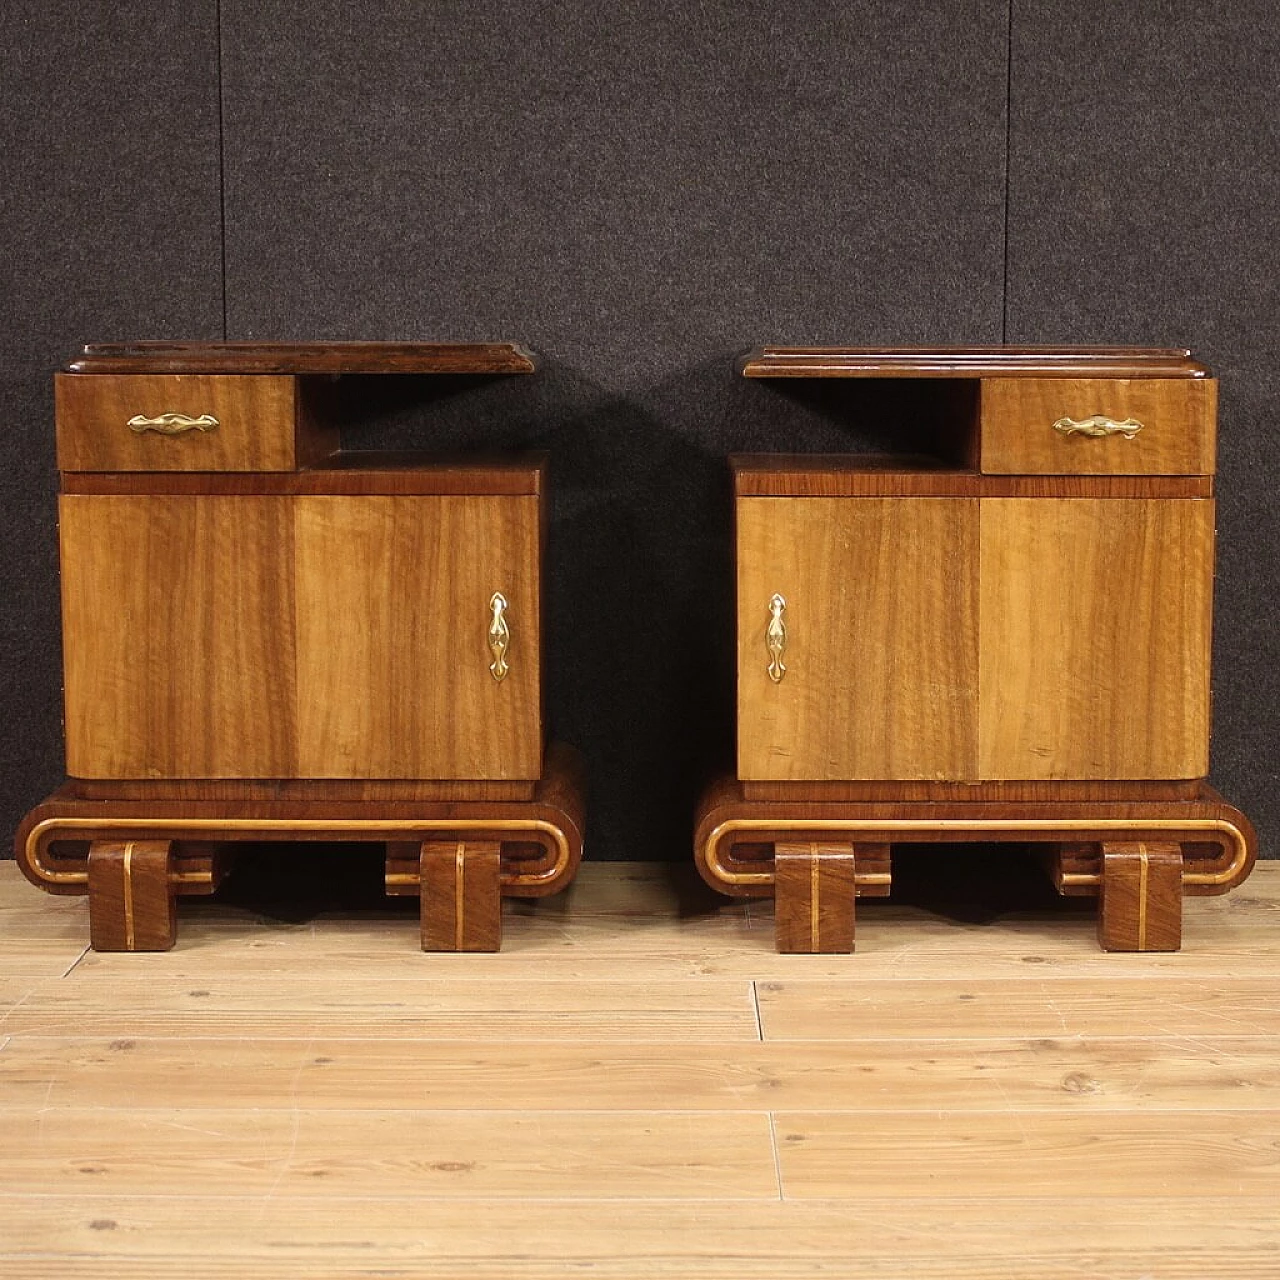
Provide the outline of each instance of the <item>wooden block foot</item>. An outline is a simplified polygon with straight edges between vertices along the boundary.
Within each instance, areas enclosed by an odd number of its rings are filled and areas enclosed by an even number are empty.
[[[423,842],[420,854],[420,878],[422,946],[425,951],[455,951],[496,952],[501,948],[501,869],[500,844],[496,842]]]
[[[176,905],[170,878],[172,844],[168,841],[98,841],[89,846],[88,865],[91,946],[100,952],[170,950],[176,939]]]
[[[777,951],[781,953],[850,953],[854,948],[855,848],[852,844],[801,844],[779,843],[775,847],[775,935]]]
[[[1182,853],[1178,843],[1103,843],[1102,848],[1102,880],[1098,919],[1098,939],[1103,949],[1110,951],[1177,951],[1181,944],[1182,894]]]

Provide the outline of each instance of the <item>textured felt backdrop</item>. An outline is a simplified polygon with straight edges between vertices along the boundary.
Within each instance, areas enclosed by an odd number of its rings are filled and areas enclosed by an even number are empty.
[[[1277,450],[1265,414],[1275,376],[1275,19],[1268,4],[1073,6],[942,3],[497,4],[223,3],[216,5],[19,6],[7,78],[3,231],[10,273],[0,389],[7,539],[4,629],[7,727],[0,817],[8,830],[60,775],[58,636],[49,375],[77,341],[155,337],[521,339],[545,356],[538,379],[451,383],[413,413],[384,390],[352,422],[350,444],[550,448],[554,471],[549,705],[555,733],[586,750],[593,774],[589,856],[686,858],[695,788],[733,750],[729,510],[723,455],[733,449],[842,449],[875,437],[841,418],[831,396],[789,394],[734,378],[732,357],[753,342],[962,343],[1027,340],[1187,343],[1224,375],[1214,761],[1218,783],[1257,820],[1269,852],[1280,825],[1270,738],[1276,722],[1276,526],[1270,499]]]

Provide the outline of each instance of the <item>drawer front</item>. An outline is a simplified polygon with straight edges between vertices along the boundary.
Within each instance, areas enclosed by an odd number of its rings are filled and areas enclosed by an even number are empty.
[[[1211,379],[1162,379],[992,378],[982,382],[980,470],[990,474],[1213,474],[1215,467],[1217,383]]]
[[[291,471],[298,465],[295,379],[286,376],[56,374],[55,382],[58,464],[62,471]]]

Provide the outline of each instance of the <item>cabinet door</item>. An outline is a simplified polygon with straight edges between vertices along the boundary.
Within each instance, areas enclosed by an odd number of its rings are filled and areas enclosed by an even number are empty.
[[[320,496],[295,498],[299,764],[304,777],[535,779],[541,774],[540,514],[535,496]],[[502,616],[509,635],[505,677],[496,680],[488,637],[495,593],[507,602]]]
[[[295,775],[296,763],[291,498],[263,496],[64,495],[60,500],[67,763],[70,776],[102,778],[286,777]]]
[[[1214,517],[1212,499],[1074,499],[982,499],[980,734],[981,777],[992,779],[1181,779],[1205,776],[1208,762],[1210,629]]]
[[[739,776],[747,780],[972,778],[977,766],[977,628],[978,500],[961,498],[748,498],[737,501],[738,715]],[[781,617],[786,633],[781,680],[770,678],[767,633],[775,594],[786,602]]]

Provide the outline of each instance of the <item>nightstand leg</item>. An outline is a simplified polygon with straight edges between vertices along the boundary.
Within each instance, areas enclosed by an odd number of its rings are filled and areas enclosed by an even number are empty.
[[[88,865],[91,946],[97,951],[158,951],[171,949],[176,939],[176,916],[175,899],[170,882],[171,841],[98,841],[89,846]]]
[[[777,843],[775,847],[775,934],[777,951],[781,953],[848,953],[854,949],[855,845],[843,843],[822,843],[800,844]]]
[[[1182,857],[1180,845],[1173,843],[1103,843],[1102,851],[1103,862],[1098,921],[1099,944],[1107,951],[1177,951],[1181,944],[1182,895]]]
[[[501,914],[500,845],[496,842],[424,842],[420,855],[422,948],[428,951],[459,951],[496,952],[501,948]]]

